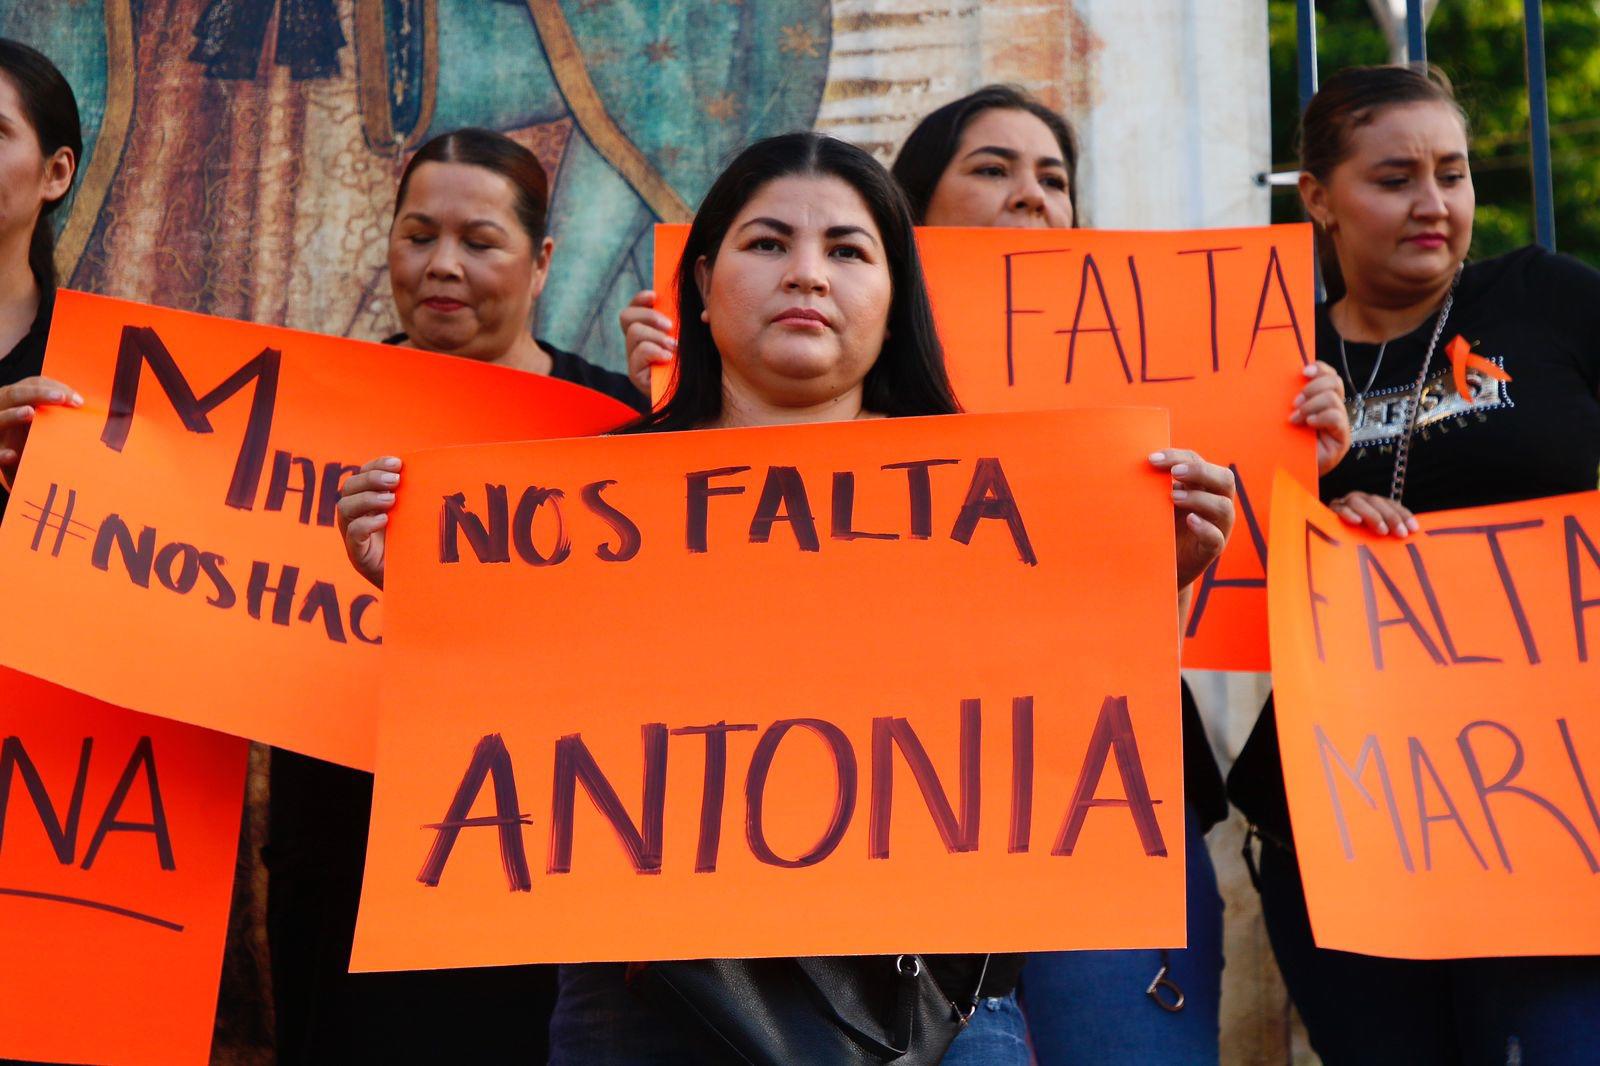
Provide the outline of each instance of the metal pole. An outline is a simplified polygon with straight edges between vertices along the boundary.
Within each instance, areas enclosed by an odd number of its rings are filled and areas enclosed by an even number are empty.
[[[1406,22],[1407,62],[1416,67],[1427,63],[1425,34],[1426,24],[1423,0],[1406,0]]]
[[[1315,0],[1297,0],[1297,19],[1298,61],[1299,99],[1300,109],[1302,113],[1318,89],[1318,75],[1315,6]]]
[[[1533,201],[1537,243],[1554,252],[1556,247],[1544,39],[1542,16],[1542,0],[1524,0],[1525,16],[1525,54],[1529,101],[1532,157]]]
[[[1297,62],[1300,112],[1303,114],[1318,89],[1318,63],[1316,37],[1315,0],[1297,0],[1296,10],[1297,14],[1296,24],[1298,45]],[[1319,303],[1325,298],[1325,292],[1320,265],[1314,258],[1314,299]]]

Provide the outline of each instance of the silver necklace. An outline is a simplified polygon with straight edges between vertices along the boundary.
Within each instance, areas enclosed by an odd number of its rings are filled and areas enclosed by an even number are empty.
[[[1364,409],[1366,396],[1371,391],[1378,375],[1389,341],[1386,340],[1380,344],[1371,373],[1364,387],[1358,388],[1350,368],[1347,355],[1345,339],[1340,334],[1339,341],[1339,350],[1344,373],[1354,394],[1350,409],[1352,418],[1359,412]]]
[[[1459,265],[1441,308],[1416,382],[1406,402],[1406,431],[1397,443],[1395,465],[1391,482],[1390,499],[1398,504],[1401,500],[1405,484],[1410,448],[1417,424],[1423,392],[1436,348],[1453,305],[1454,294],[1462,272]]]

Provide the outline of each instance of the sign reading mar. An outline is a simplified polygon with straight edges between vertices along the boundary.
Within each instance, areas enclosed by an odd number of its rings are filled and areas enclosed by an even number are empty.
[[[378,648],[383,635],[379,594],[350,568],[333,522],[339,486],[362,462],[412,446],[592,434],[628,419],[628,408],[596,393],[546,378],[412,350],[206,317],[63,291],[58,299],[44,372],[81,392],[83,408],[41,408],[0,535],[0,584],[30,605],[29,625],[17,627],[0,648],[0,663],[127,707],[244,735],[350,765],[371,766]]]

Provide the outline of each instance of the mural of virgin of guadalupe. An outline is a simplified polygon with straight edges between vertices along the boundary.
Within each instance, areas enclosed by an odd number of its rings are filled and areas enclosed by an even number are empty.
[[[538,332],[555,343],[620,367],[616,313],[650,277],[652,222],[685,220],[725,158],[753,137],[814,124],[826,81],[831,26],[827,0],[199,0],[19,0],[0,13],[0,32],[39,45],[68,72],[83,104],[87,148],[83,179],[61,238],[63,273],[75,287],[197,311],[371,338],[393,329],[383,248],[395,180],[409,152],[435,133],[470,124],[504,131],[534,149],[554,178],[551,225],[558,246],[556,268],[540,305]]]

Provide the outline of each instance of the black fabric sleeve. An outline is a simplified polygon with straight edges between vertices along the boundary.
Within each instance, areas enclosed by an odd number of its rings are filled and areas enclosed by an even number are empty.
[[[1556,333],[1566,339],[1591,395],[1600,394],[1600,271],[1573,257],[1550,253],[1538,248],[1530,248],[1521,253],[1527,255],[1524,280],[1525,292],[1540,318],[1550,323]]]

